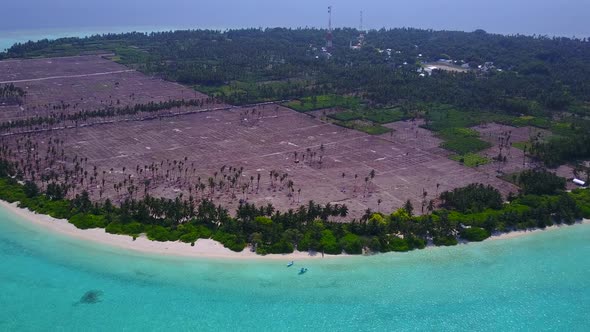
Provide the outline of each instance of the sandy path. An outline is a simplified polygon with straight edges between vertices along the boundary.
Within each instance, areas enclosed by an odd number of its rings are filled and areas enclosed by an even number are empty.
[[[115,74],[122,73],[130,72],[134,72],[136,70],[130,69],[127,70],[123,70],[104,72],[86,74],[70,75],[58,76],[54,76],[38,78],[26,79],[18,80],[0,81],[0,85],[1,84],[20,83],[36,81],[40,81],[56,79],[73,78],[78,78],[96,76]]]

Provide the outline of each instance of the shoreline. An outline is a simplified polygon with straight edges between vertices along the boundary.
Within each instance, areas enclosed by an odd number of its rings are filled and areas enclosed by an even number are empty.
[[[484,241],[491,240],[500,240],[517,238],[545,231],[549,231],[559,229],[565,227],[582,224],[586,225],[590,224],[590,219],[582,219],[573,223],[575,224],[569,225],[564,223],[552,225],[547,227],[543,229],[539,228],[520,230],[513,231],[509,232],[499,232],[493,233],[491,237]]]
[[[290,254],[270,254],[263,256],[251,251],[246,247],[242,252],[235,252],[225,247],[220,243],[211,239],[198,239],[193,247],[189,243],[179,242],[164,242],[152,241],[144,236],[137,237],[135,241],[131,236],[107,233],[104,228],[84,229],[79,229],[64,219],[59,219],[33,212],[28,209],[17,207],[18,202],[12,203],[0,200],[0,206],[30,225],[42,227],[46,230],[78,240],[91,242],[115,248],[128,250],[134,252],[167,256],[220,259],[277,260],[302,260],[345,257],[351,255],[331,255],[325,254],[323,258],[321,253],[312,253],[296,251]]]
[[[179,241],[175,242],[164,242],[152,241],[144,236],[137,237],[135,241],[131,236],[107,233],[103,228],[85,229],[79,229],[64,219],[59,219],[46,215],[39,214],[17,206],[18,202],[12,203],[0,200],[0,207],[4,208],[31,226],[39,226],[51,232],[66,236],[76,240],[87,241],[109,247],[127,250],[138,253],[164,255],[164,256],[218,259],[263,260],[292,260],[327,259],[362,256],[363,255],[334,255],[296,251],[290,254],[278,254],[258,255],[247,247],[242,252],[235,252],[225,247],[220,243],[211,239],[198,239],[194,246]],[[544,229],[533,229],[521,230],[504,233],[495,233],[485,241],[489,240],[493,241],[511,239],[570,226],[565,224],[548,226]],[[574,224],[590,224],[590,219],[583,219]],[[428,250],[436,246],[427,246]]]

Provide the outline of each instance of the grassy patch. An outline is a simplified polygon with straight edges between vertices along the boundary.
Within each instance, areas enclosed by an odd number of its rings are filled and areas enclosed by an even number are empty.
[[[516,142],[512,143],[512,147],[522,150],[524,150],[526,148],[528,151],[530,148],[530,142],[526,141],[521,141],[523,142]]]
[[[517,127],[531,126],[546,129],[551,127],[551,120],[541,116],[516,116],[507,114],[488,112],[460,110],[448,105],[428,105],[422,107],[428,110],[426,113],[427,123],[426,128],[435,131],[439,131],[447,128],[470,127],[481,124],[494,122]]]
[[[550,129],[551,131],[554,135],[563,136],[569,136],[573,132],[572,128],[572,124],[567,122],[556,122],[558,123],[553,123]]]
[[[298,80],[286,80],[284,81],[246,82],[242,81],[233,81],[228,84],[220,85],[194,85],[193,88],[208,95],[220,98],[232,104],[241,105],[252,103],[265,102],[288,99],[293,97],[291,93],[301,88],[310,84],[310,83]]]
[[[332,114],[327,117],[340,121],[346,121],[359,120],[363,118],[363,114],[359,112],[353,111],[344,111],[346,112],[341,112]]]
[[[391,129],[375,123],[364,121],[353,120],[351,121],[334,121],[335,124],[348,128],[364,132],[371,135],[379,135],[387,133],[391,131]]]
[[[389,109],[380,109],[372,110],[367,112],[365,118],[368,120],[381,124],[390,123],[403,120],[407,118],[407,117],[401,109],[397,108],[391,108]]]
[[[440,131],[444,129],[449,128],[470,127],[478,124],[477,122],[465,113],[448,106],[441,105],[435,108],[431,109],[427,112],[427,123],[426,127],[433,131]]]
[[[456,161],[460,162],[466,166],[471,167],[476,167],[490,163],[491,161],[490,159],[473,153],[467,153],[469,154],[459,155],[451,155],[449,158]]]
[[[445,141],[441,146],[446,149],[454,152],[459,154],[463,154],[474,153],[485,149],[491,147],[490,143],[483,141],[477,138],[468,137],[460,138],[460,137]]]
[[[438,132],[439,136],[444,139],[453,139],[458,137],[467,138],[476,138],[480,136],[478,132],[476,130],[469,128],[447,128]]]
[[[517,117],[511,120],[510,122],[506,123],[507,124],[517,127],[532,126],[545,129],[549,128],[551,125],[551,121],[547,119],[538,117],[530,116],[520,116],[522,117]]]
[[[356,110],[348,110],[341,112],[335,113],[328,116],[335,120],[342,121],[363,120],[370,121],[374,123],[383,124],[390,123],[407,119],[409,116],[403,112],[400,108],[388,108],[384,109]]]
[[[445,141],[440,145],[446,149],[454,152],[460,155],[465,155],[481,151],[492,146],[491,144],[485,141],[479,139],[479,133],[473,129],[465,128],[447,128],[438,132],[438,135]]]
[[[339,107],[353,110],[357,110],[360,106],[361,103],[359,98],[355,97],[336,95],[321,95],[317,96],[305,97],[285,103],[284,106],[288,107],[300,112],[307,112],[320,109]]]

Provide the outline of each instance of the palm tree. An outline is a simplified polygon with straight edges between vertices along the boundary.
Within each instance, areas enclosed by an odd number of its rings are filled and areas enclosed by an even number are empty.
[[[434,209],[434,200],[430,200],[427,206],[427,211],[430,213],[432,213]]]

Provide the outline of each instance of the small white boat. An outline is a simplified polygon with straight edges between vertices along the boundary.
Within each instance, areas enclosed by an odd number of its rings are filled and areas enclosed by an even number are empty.
[[[294,261],[290,261],[287,265],[287,267],[290,267],[294,265]]]

